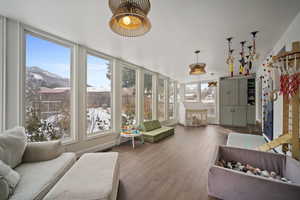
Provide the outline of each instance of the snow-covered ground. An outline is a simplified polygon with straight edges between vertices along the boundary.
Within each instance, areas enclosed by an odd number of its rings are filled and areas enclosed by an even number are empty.
[[[87,111],[87,132],[90,134],[92,134],[96,132],[103,131],[111,129],[111,115],[110,108],[104,109],[100,107],[98,108],[89,108]]]

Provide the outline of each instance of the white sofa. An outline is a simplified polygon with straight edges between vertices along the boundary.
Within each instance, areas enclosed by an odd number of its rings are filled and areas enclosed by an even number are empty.
[[[8,195],[10,200],[36,200],[47,199],[64,200],[68,199],[73,200],[78,199],[83,200],[116,200],[117,196],[119,181],[119,166],[118,153],[114,152],[104,153],[92,153],[84,154],[76,163],[76,157],[75,153],[65,153],[60,141],[35,142],[31,143],[26,143],[26,137],[24,128],[19,127],[0,134],[0,166],[1,177],[0,186],[0,199],[6,199]],[[10,171],[13,171],[19,182],[14,186],[14,190],[8,192],[6,183],[10,182],[6,175],[2,169],[4,164],[10,167]]]
[[[23,163],[14,169],[20,174],[21,178],[13,194],[9,200],[37,200],[42,199],[57,182],[71,167],[75,162],[76,158],[74,153],[63,153],[55,159],[53,159],[46,161],[37,162]]]

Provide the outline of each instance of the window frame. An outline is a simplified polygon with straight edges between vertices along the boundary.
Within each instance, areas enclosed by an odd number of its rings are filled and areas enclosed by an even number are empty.
[[[168,120],[168,78],[161,75],[158,75],[157,80],[157,120],[158,120],[161,122],[163,122]],[[164,84],[164,109],[163,107],[164,113],[164,119],[162,120],[160,120],[159,119],[159,109],[158,111],[159,107],[159,81],[160,79],[163,80]]]
[[[113,69],[113,61],[112,57],[103,54],[94,50],[87,48],[86,49],[84,55],[84,84],[85,82],[84,91],[85,91],[83,97],[83,110],[85,111],[84,118],[85,119],[83,125],[84,123],[85,135],[85,139],[88,140],[105,136],[110,134],[115,131],[114,130],[114,110],[115,112],[113,101],[114,96],[113,80],[114,82]],[[111,113],[111,128],[108,130],[95,132],[94,134],[89,134],[87,131],[87,112],[86,114],[87,106],[87,86],[86,88],[87,82],[87,68],[88,62],[87,64],[88,59],[87,59],[89,55],[92,56],[109,61],[110,65],[111,73],[111,79],[110,83],[111,89],[110,93]]]
[[[70,83],[71,87],[70,102],[70,113],[71,117],[70,132],[70,137],[62,139],[61,141],[63,145],[72,144],[78,142],[78,134],[77,127],[76,122],[77,124],[76,118],[78,118],[78,113],[76,108],[78,107],[77,97],[78,95],[77,91],[78,87],[76,83],[78,82],[78,77],[76,77],[77,71],[76,69],[78,64],[78,45],[70,41],[34,28],[30,26],[26,25],[20,25],[20,61],[19,78],[20,76],[19,85],[19,106],[20,110],[19,117],[19,124],[25,127],[25,113],[26,115],[25,106],[25,99],[26,75],[26,35],[28,34],[34,37],[54,43],[70,49]]]
[[[200,87],[201,82],[199,81],[200,82],[195,82],[185,83],[184,86],[184,102],[193,103],[199,103],[201,100],[201,87],[200,89],[201,85]],[[197,85],[196,96],[197,94],[196,100],[187,100],[186,97],[186,89],[187,85]]]
[[[155,103],[156,99],[155,94],[156,96],[155,85],[155,74],[152,72],[145,70],[144,69],[143,77],[144,75],[143,80],[143,89],[144,89],[145,74],[151,75],[152,79],[152,100],[151,104],[152,108],[151,106],[152,114],[152,119],[149,120],[155,120],[156,116],[155,118]],[[143,100],[143,111],[142,115],[143,117],[143,121],[145,121],[144,110],[144,98]],[[144,95],[144,90],[143,90],[143,94],[141,95]]]
[[[214,115],[209,115],[208,113],[208,117],[211,118],[217,118],[218,116],[218,111],[219,113],[218,108],[218,87],[219,81],[217,80],[204,80],[206,81],[201,81],[200,84],[200,102],[204,105],[210,107],[214,107]],[[202,93],[201,88],[203,83],[204,84],[209,82],[213,82],[211,81],[215,81],[217,82],[217,86],[215,88],[215,102],[213,103],[204,103],[202,100]]]
[[[141,119],[140,119],[139,115],[140,111],[139,106],[141,102],[139,102],[139,81],[140,79],[139,74],[140,67],[138,67],[132,64],[125,62],[121,62],[120,65],[121,74],[120,79],[120,89],[121,94],[120,99],[120,110],[122,115],[122,104],[123,100],[122,98],[122,94],[123,86],[122,88],[123,77],[123,73],[124,67],[126,70],[126,68],[130,70],[134,70],[135,72],[135,89],[136,93],[135,96],[135,116],[136,124],[134,124],[134,126],[138,126]],[[122,128],[122,117],[121,115],[120,124]]]
[[[207,83],[211,81],[201,81],[200,84],[200,96],[199,94],[200,98],[201,99],[199,99],[202,104],[207,105],[216,105],[217,103],[217,98],[216,100],[217,96],[215,99],[215,102],[213,103],[206,103],[202,101],[202,84],[209,84]],[[216,90],[215,92],[217,92]]]
[[[168,120],[173,120],[177,117],[175,117],[176,99],[176,89],[177,85],[175,81],[171,79],[168,82]],[[170,102],[170,85],[173,84],[173,107],[172,105],[173,109],[173,113],[172,118],[169,114],[169,108],[171,107],[169,107],[171,103]]]
[[[0,47],[0,96],[1,94],[0,101],[0,131],[4,131],[6,126],[6,120],[5,122],[6,116],[5,117],[6,109],[6,84],[6,18],[0,15],[0,43],[2,44]]]

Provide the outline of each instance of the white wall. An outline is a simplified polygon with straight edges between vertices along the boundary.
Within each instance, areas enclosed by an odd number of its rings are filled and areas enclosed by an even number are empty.
[[[276,55],[285,45],[287,51],[291,50],[291,48],[292,42],[296,41],[300,41],[300,11],[288,28],[276,44],[270,53],[270,55]],[[274,126],[274,139],[278,137],[282,132],[282,106],[283,102],[282,100],[282,96],[279,96],[278,100],[274,102],[274,116],[273,120]],[[263,74],[262,68],[261,67],[258,73],[259,75]]]

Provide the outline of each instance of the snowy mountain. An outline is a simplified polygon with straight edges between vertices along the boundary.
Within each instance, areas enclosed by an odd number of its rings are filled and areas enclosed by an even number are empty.
[[[61,87],[69,87],[70,85],[70,80],[62,77],[58,75],[47,71],[40,68],[36,66],[31,66],[33,67],[27,67],[26,75],[27,80],[32,80],[33,83],[37,83],[42,87],[52,88]]]

